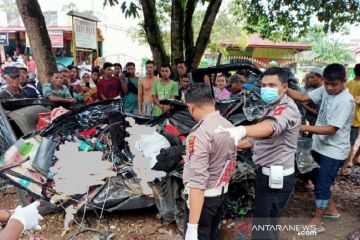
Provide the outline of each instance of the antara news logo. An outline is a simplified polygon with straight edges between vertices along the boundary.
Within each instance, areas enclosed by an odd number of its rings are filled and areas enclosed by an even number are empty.
[[[251,233],[255,231],[264,232],[276,231],[279,232],[296,232],[295,234],[299,236],[315,236],[316,234],[316,226],[314,225],[303,225],[299,224],[291,225],[277,225],[255,224],[253,225],[249,222],[247,223],[240,224],[235,227],[235,231],[237,234],[236,239],[239,240],[244,240],[251,239]]]

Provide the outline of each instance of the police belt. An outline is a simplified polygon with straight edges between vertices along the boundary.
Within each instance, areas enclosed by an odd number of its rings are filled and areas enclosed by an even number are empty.
[[[284,169],[283,172],[283,176],[287,176],[293,174],[295,171],[294,167],[290,167],[292,168]],[[268,167],[261,167],[261,171],[263,175],[269,176],[270,174],[270,168]]]
[[[204,193],[204,196],[207,197],[213,197],[220,196],[228,192],[228,190],[229,184],[225,184],[223,185],[209,189],[206,189]],[[189,190],[188,186],[185,186],[184,193],[185,194],[189,194]]]

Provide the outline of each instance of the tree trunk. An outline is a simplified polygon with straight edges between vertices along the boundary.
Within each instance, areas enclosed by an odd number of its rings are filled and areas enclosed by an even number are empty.
[[[154,0],[140,0],[144,16],[144,29],[146,34],[147,40],[150,46],[156,66],[159,72],[161,64],[165,63],[169,63],[169,57],[166,53],[162,36],[161,35],[160,28],[157,21],[156,16],[156,9],[155,5],[156,1]]]
[[[202,57],[204,53],[210,38],[212,28],[214,24],[216,17],[221,5],[222,1],[223,0],[210,0],[200,31],[196,43],[193,53],[191,67],[196,69],[199,65]]]
[[[184,35],[185,55],[185,60],[188,66],[191,67],[192,65],[192,60],[194,53],[194,39],[192,21],[195,9],[197,4],[199,0],[194,0],[192,1],[188,0],[187,2],[185,16],[184,31]]]
[[[48,33],[44,17],[41,10],[40,6],[37,0],[16,0],[16,3],[23,21],[30,43],[32,49],[36,64],[38,72],[38,77],[42,85],[48,83],[54,71],[58,70],[57,69],[56,61],[52,51],[51,42]]]
[[[182,4],[182,0],[172,0],[171,24],[171,64],[174,69],[175,67],[175,62],[177,59],[184,60],[184,27],[184,8]]]

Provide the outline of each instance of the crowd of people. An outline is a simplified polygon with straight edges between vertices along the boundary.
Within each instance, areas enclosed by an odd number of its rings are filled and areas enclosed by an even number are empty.
[[[95,67],[90,71],[72,66],[61,69],[53,74],[51,82],[41,87],[27,73],[28,67],[22,63],[5,67],[4,72],[7,83],[0,93],[0,98],[42,98],[61,103],[76,105],[87,105],[95,102],[119,97],[123,99],[125,112],[147,116],[157,116],[171,108],[161,103],[161,99],[177,99],[187,104],[190,114],[198,123],[187,137],[183,180],[185,188],[184,194],[185,208],[185,239],[216,239],[218,225],[224,213],[230,176],[222,175],[235,159],[236,149],[252,148],[256,172],[255,203],[253,224],[276,225],[293,191],[295,180],[295,163],[294,158],[300,132],[312,137],[312,155],[320,167],[302,177],[307,188],[315,191],[315,215],[309,224],[315,226],[316,233],[323,233],[325,229],[322,224],[322,218],[339,218],[340,214],[336,208],[331,189],[339,170],[342,175],[350,175],[352,164],[358,164],[359,149],[354,147],[359,135],[360,119],[360,63],[355,66],[355,79],[347,82],[345,68],[340,64],[329,64],[324,70],[315,66],[306,74],[301,92],[289,88],[287,74],[283,68],[275,67],[268,68],[263,74],[260,92],[262,101],[266,104],[264,116],[259,122],[253,125],[235,127],[215,110],[214,99],[223,100],[230,98],[245,89],[258,88],[249,81],[249,73],[243,70],[232,75],[220,74],[215,76],[205,75],[202,84],[193,84],[184,61],[176,64],[176,81],[172,80],[172,70],[170,65],[165,64],[160,67],[160,75],[156,74],[154,62],[150,60],[146,62],[146,77],[136,77],[136,65],[131,62],[126,63],[124,71],[121,64],[107,62],[101,67]],[[278,232],[274,230],[253,232],[254,239],[278,239]],[[303,112],[308,124],[302,125],[300,110]]]
[[[115,63],[105,62],[102,67],[98,66],[89,70],[72,65],[60,69],[53,73],[52,77],[49,83],[42,86],[41,85],[35,75],[36,67],[32,58],[27,63],[19,62],[10,62],[3,66],[3,77],[6,81],[2,82],[0,97],[4,99],[19,98],[41,98],[50,100],[65,105],[81,106],[90,104],[99,101],[121,97],[124,103],[125,112],[147,116],[158,116],[163,112],[169,110],[169,106],[160,104],[160,100],[165,99],[177,99],[185,102],[185,94],[192,80],[188,72],[188,67],[184,61],[177,62],[176,67],[176,73],[173,74],[171,66],[166,64],[162,65],[158,75],[156,72],[154,62],[150,60],[145,63],[146,75],[142,77],[136,76],[136,65],[132,62],[128,62],[123,70],[121,63]],[[219,74],[215,76],[205,75],[204,82],[213,87],[215,99],[220,100],[228,99],[243,89],[257,88],[249,82],[249,73],[246,71],[242,71],[230,76],[223,74]]]

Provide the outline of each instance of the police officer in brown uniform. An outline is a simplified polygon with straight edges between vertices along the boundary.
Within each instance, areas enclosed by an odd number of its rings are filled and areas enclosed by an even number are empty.
[[[221,116],[219,112],[215,110],[215,103],[212,95],[210,86],[200,83],[196,83],[190,85],[185,95],[185,99],[190,113],[198,123],[192,130],[187,139],[185,164],[183,174],[183,180],[185,187],[184,193],[185,203],[184,221],[185,225],[185,240],[206,240],[217,239],[218,230],[218,226],[225,212],[228,186],[228,182],[231,176],[231,163],[235,162],[236,154],[236,147],[232,138],[227,134],[223,132],[218,134],[213,131],[219,126],[226,128],[232,127],[231,123]]]
[[[248,126],[242,126],[225,130],[239,143],[238,147],[243,148],[253,148],[253,161],[257,166],[255,198],[255,204],[253,225],[257,226],[262,225],[276,225],[293,190],[294,182],[294,170],[295,154],[297,146],[297,140],[299,133],[301,121],[301,117],[297,106],[293,100],[287,96],[286,92],[288,88],[287,80],[288,75],[282,68],[274,67],[266,70],[263,76],[261,84],[261,98],[267,104],[263,118],[257,124]],[[277,231],[268,230],[270,231],[255,231],[253,226],[253,239],[278,239]],[[248,139],[238,141],[246,136]]]

